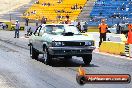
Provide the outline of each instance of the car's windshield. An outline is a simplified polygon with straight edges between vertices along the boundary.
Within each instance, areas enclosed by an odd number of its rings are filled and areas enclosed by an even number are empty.
[[[59,34],[71,32],[75,34],[80,34],[80,33],[76,27],[75,26],[71,26],[67,25],[66,26],[62,25],[46,25],[45,29],[46,27],[46,33],[58,34],[57,35]]]
[[[66,26],[65,29],[66,34],[67,32],[71,32],[75,34],[80,34],[80,33],[77,28],[78,27],[72,26]]]

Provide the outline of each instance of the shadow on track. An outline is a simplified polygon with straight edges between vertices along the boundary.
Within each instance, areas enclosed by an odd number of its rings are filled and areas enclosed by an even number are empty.
[[[94,64],[86,65],[85,65],[83,61],[79,58],[78,57],[76,58],[65,59],[63,58],[53,58],[52,60],[52,64],[49,66],[56,67],[80,67],[78,66],[87,67],[100,67]],[[44,61],[41,56],[40,58],[39,56],[38,61],[39,61],[43,63],[44,63]]]

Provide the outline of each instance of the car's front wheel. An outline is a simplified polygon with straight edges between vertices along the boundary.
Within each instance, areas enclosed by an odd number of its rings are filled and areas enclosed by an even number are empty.
[[[87,54],[89,55],[86,55],[82,57],[85,64],[86,65],[90,65],[90,63],[92,59],[92,54]]]
[[[30,57],[33,59],[38,59],[38,57],[39,53],[35,50],[36,49],[32,47],[34,46],[30,45]]]
[[[49,53],[47,48],[45,46],[43,54],[44,59],[44,63],[47,65],[51,65],[52,61],[52,57]]]

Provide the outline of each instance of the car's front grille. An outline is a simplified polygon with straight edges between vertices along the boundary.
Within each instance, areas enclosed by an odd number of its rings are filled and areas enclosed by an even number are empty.
[[[85,46],[85,42],[73,42],[67,41],[69,42],[63,42],[63,46]]]

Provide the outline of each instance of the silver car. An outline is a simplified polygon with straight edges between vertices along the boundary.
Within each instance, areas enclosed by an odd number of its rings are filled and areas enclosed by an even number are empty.
[[[57,57],[64,57],[64,59],[68,59],[73,57],[71,56],[75,56],[82,57],[85,64],[89,65],[92,59],[92,52],[95,48],[94,43],[94,41],[92,37],[82,35],[74,25],[60,24],[41,24],[32,35],[29,40],[30,52],[30,54],[33,59],[37,59],[39,54],[43,54],[43,59],[46,65],[47,64],[51,64],[52,62],[52,58]]]

